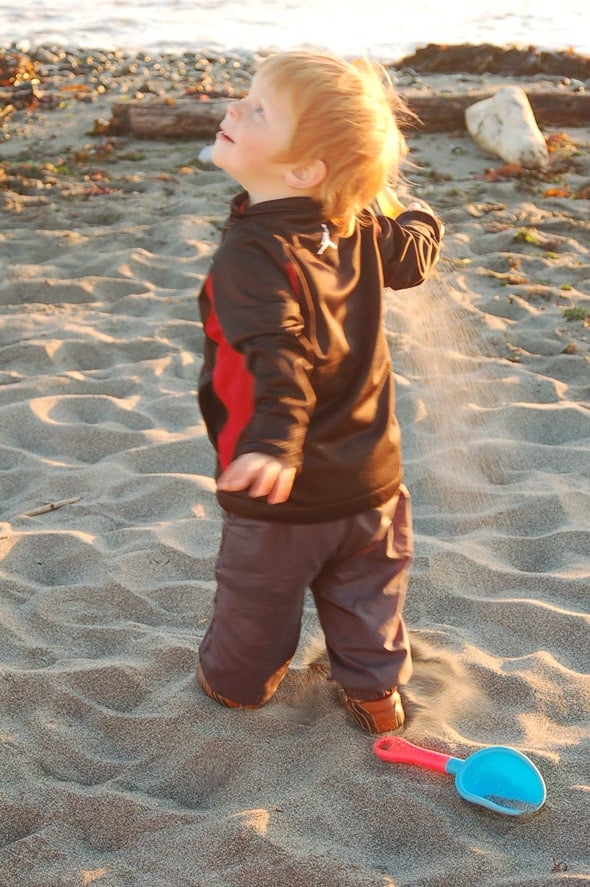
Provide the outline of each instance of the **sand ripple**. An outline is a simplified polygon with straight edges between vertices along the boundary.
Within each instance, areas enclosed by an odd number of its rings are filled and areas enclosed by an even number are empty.
[[[531,756],[546,778],[549,801],[539,814],[516,821],[469,805],[456,794],[451,777],[377,761],[369,739],[348,722],[326,677],[322,639],[311,602],[306,606],[300,651],[275,701],[254,714],[223,710],[197,691],[193,676],[197,648],[210,616],[220,519],[211,478],[214,462],[194,396],[203,345],[195,298],[214,246],[231,187],[221,176],[190,166],[198,148],[146,144],[141,183],[80,203],[70,198],[6,211],[0,238],[2,328],[0,332],[0,549],[1,887],[136,887],[369,887],[462,885],[526,887],[587,881],[588,648],[589,489],[588,326],[563,314],[566,308],[588,308],[590,256],[586,200],[542,201],[539,183],[486,182],[480,174],[494,162],[463,141],[457,152],[452,137],[417,137],[417,159],[446,167],[448,179],[417,173],[417,189],[445,215],[449,245],[437,279],[420,293],[387,294],[387,324],[396,366],[408,485],[413,495],[417,536],[415,568],[407,608],[417,667],[406,694],[411,741],[462,757],[486,744],[512,744]],[[110,175],[129,176],[129,161],[120,160]],[[588,135],[579,153],[588,166]],[[567,874],[550,871],[563,860]]]

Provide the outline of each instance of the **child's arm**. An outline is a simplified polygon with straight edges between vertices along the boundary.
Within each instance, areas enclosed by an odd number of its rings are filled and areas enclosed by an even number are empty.
[[[269,504],[277,504],[287,501],[291,492],[297,469],[285,465],[281,460],[262,453],[247,453],[235,458],[217,480],[217,489],[232,492],[246,490],[251,498],[265,497]]]
[[[385,187],[377,196],[375,200],[376,207],[380,214],[395,219],[403,212],[408,211],[420,211],[427,212],[434,215],[432,209],[424,202],[413,199],[406,205],[401,203],[396,192],[391,187]]]
[[[377,197],[377,220],[380,230],[379,245],[383,267],[385,285],[394,289],[403,289],[413,287],[422,283],[429,277],[440,256],[441,242],[445,232],[444,225],[429,205],[422,201],[411,198],[406,207],[401,203],[393,191],[387,189]]]

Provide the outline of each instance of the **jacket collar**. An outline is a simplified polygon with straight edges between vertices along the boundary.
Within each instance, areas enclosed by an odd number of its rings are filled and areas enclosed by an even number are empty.
[[[250,206],[247,192],[243,191],[234,197],[230,205],[230,219],[235,222],[239,219],[251,218],[256,216],[280,214],[282,216],[306,218],[322,219],[322,203],[310,197],[291,197],[265,201]]]

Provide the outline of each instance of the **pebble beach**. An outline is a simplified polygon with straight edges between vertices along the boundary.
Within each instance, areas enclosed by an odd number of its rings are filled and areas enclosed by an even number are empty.
[[[377,760],[370,739],[348,720],[327,672],[323,640],[310,598],[297,657],[275,699],[258,712],[226,711],[200,693],[194,677],[197,649],[212,611],[215,560],[221,524],[213,480],[214,460],[195,397],[203,340],[196,300],[237,185],[202,159],[208,140],[139,138],[109,130],[115,103],[233,98],[245,91],[258,54],[213,52],[160,55],[46,47],[0,55],[0,887],[445,887],[551,887],[590,882],[588,841],[590,493],[590,120],[563,128],[540,122],[551,154],[545,171],[516,169],[480,149],[463,129],[427,133],[417,125],[406,132],[410,154],[402,192],[431,203],[446,223],[446,248],[434,279],[416,291],[385,292],[385,320],[395,368],[407,483],[413,498],[417,550],[406,609],[416,672],[404,692],[408,718],[404,739],[461,758],[489,745],[507,745],[528,755],[546,780],[547,800],[537,813],[508,817],[465,801],[448,775]],[[510,82],[567,95],[590,89],[587,58],[574,68],[532,70],[419,70],[413,58],[390,68],[401,94],[469,95]]]

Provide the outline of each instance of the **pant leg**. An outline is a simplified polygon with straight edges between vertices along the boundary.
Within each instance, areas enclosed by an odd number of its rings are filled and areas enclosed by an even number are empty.
[[[266,703],[276,690],[296,650],[299,639],[305,592],[321,561],[321,552],[306,554],[304,538],[298,544],[298,535],[312,537],[308,528],[244,519],[228,513],[225,517],[221,544],[216,569],[217,587],[212,621],[199,648],[199,663],[209,694],[220,701],[254,707]]]
[[[402,614],[406,593],[413,550],[413,541],[410,498],[407,489],[402,486],[398,494],[382,507],[350,519],[346,539],[336,557],[328,562],[311,586],[321,624],[324,631],[334,679],[342,685],[348,695],[356,699],[377,699],[382,693],[409,681],[412,669],[409,641]]]

